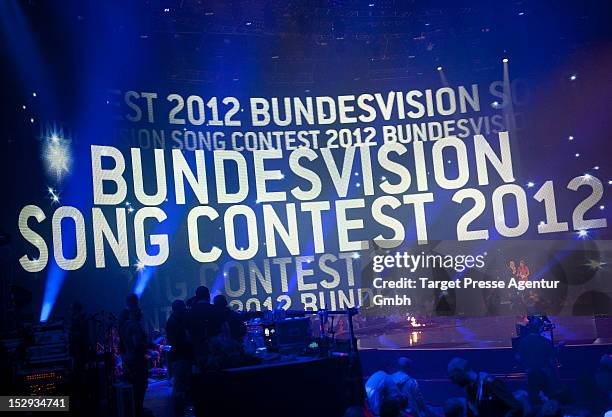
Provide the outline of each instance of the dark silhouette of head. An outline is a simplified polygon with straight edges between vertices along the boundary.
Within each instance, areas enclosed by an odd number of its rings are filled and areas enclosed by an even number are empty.
[[[71,305],[71,309],[74,314],[77,314],[82,312],[83,311],[83,307],[81,303],[80,302],[75,300]]]
[[[382,417],[400,417],[403,405],[400,399],[396,398],[388,398],[383,401],[380,407],[380,411],[379,416]]]
[[[213,302],[214,305],[220,307],[226,307],[228,306],[228,302],[226,297],[224,295],[220,294],[219,294],[214,297]]]
[[[205,301],[210,302],[210,293],[209,289],[205,286],[199,286],[196,290],[196,299],[199,301]]]
[[[449,363],[447,369],[450,380],[459,386],[464,387],[470,385],[477,377],[477,375],[468,362],[464,358],[454,357]]]
[[[126,297],[126,306],[129,308],[133,308],[138,307],[139,303],[139,299],[137,295],[133,293],[132,293],[127,296]]]
[[[172,302],[172,310],[173,312],[178,314],[182,314],[186,312],[186,305],[184,301],[179,299],[176,300]]]
[[[407,374],[409,374],[411,370],[413,364],[412,360],[406,357],[402,357],[398,358],[397,363],[398,370],[403,372]]]

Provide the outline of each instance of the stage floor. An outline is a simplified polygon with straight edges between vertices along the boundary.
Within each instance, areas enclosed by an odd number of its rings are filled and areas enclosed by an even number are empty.
[[[413,327],[409,320],[365,323],[357,329],[358,345],[360,349],[398,349],[417,348],[421,349],[430,348],[434,349],[447,348],[483,348],[510,347],[512,337],[516,336],[516,323],[521,319],[515,316],[501,316],[497,317],[476,317],[468,318],[438,317],[425,320],[419,320],[420,327]],[[597,344],[602,334],[609,336],[612,332],[612,318],[598,319],[597,324],[593,317],[551,317],[551,321],[555,324],[554,337],[555,342],[563,342],[567,345]]]

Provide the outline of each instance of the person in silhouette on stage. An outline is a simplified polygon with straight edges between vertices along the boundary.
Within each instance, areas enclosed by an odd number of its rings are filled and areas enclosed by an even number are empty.
[[[132,293],[126,296],[125,305],[124,309],[120,313],[118,317],[118,325],[120,329],[124,323],[129,319],[130,313],[136,311],[140,311],[139,300],[138,295]]]
[[[83,410],[85,406],[86,400],[88,383],[87,374],[87,364],[90,346],[88,321],[87,316],[84,312],[82,304],[78,301],[74,301],[71,306],[69,325],[69,344],[70,354],[72,358],[73,370],[72,384],[73,386],[72,393],[73,393],[71,406],[76,410]]]
[[[144,326],[142,313],[138,302],[138,298],[136,294],[130,294],[126,299],[126,307],[119,316],[119,324],[120,346],[125,379],[133,385],[134,401],[136,416],[142,416],[144,409],[143,407],[145,394],[148,386],[148,371],[146,354],[148,345],[148,338]]]
[[[473,417],[477,416],[486,417],[517,417],[522,416],[522,407],[520,403],[506,387],[504,383],[498,379],[484,372],[477,372],[473,370],[466,360],[462,358],[453,358],[448,365],[448,375],[452,382],[466,390],[467,410],[467,417]]]
[[[168,343],[171,347],[169,354],[169,364],[174,380],[172,391],[173,408],[175,416],[183,416],[185,411],[185,406],[188,396],[191,379],[191,371],[193,352],[188,334],[187,308],[185,304],[182,300],[175,300],[172,304],[172,313],[168,319],[166,325],[166,332]]]
[[[199,367],[203,369],[207,368],[210,339],[220,334],[223,321],[223,316],[221,311],[216,307],[210,303],[210,292],[208,288],[204,286],[199,286],[196,291],[196,295],[191,304],[191,308],[188,314],[188,329],[193,345],[195,360]]]
[[[191,301],[191,307],[188,313],[188,332],[193,346],[195,367],[194,369],[193,388],[195,393],[208,392],[213,389],[215,381],[214,373],[216,360],[212,347],[212,339],[221,334],[221,329],[223,322],[221,313],[218,308],[210,303],[210,292],[208,288],[204,286],[199,286],[196,291],[196,295]],[[208,404],[205,397],[201,395],[193,395],[193,401],[194,409],[196,416],[200,416],[205,415]]]
[[[240,313],[237,312],[228,307],[228,303],[226,297],[220,294],[214,297],[213,302],[214,306],[219,310],[223,321],[227,324],[231,339],[241,344],[246,333],[246,327]]]

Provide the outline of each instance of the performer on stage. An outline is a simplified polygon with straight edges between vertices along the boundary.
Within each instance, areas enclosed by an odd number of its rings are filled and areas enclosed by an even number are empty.
[[[168,342],[172,347],[169,356],[169,364],[173,377],[172,398],[175,417],[184,415],[185,405],[188,395],[191,377],[191,371],[193,355],[193,350],[188,335],[187,309],[185,303],[181,300],[175,300],[172,304],[172,313],[166,323],[166,331]]]
[[[519,265],[516,270],[516,274],[519,280],[524,282],[529,280],[530,272],[529,268],[526,264],[524,259],[519,260]]]
[[[138,298],[136,294],[130,294],[126,299],[126,307],[122,312],[119,319],[119,328],[121,352],[125,379],[132,384],[134,392],[134,400],[136,416],[142,416],[144,399],[148,384],[148,370],[146,354],[148,345],[148,338],[143,323],[142,311],[139,306]]]

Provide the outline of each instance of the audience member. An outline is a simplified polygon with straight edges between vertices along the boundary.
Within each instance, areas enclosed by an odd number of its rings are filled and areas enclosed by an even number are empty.
[[[609,412],[612,416],[612,354],[606,354],[601,357],[595,377],[600,396],[599,404],[596,406],[602,413],[606,411],[606,417]]]
[[[368,378],[365,384],[366,397],[370,409],[374,414],[379,415],[381,411],[382,403],[389,399],[401,397],[401,393],[391,375],[388,374],[384,371],[377,371]]]
[[[379,417],[402,417],[405,415],[403,411],[405,407],[406,403],[403,399],[396,397],[392,398],[386,398],[382,403],[380,407],[380,412]]]
[[[548,396],[553,396],[558,389],[558,380],[554,366],[555,351],[552,341],[536,331],[522,337],[518,346],[518,359],[524,368],[527,374],[527,389],[531,404],[536,405],[540,405],[540,398],[539,393],[542,392]]]
[[[521,404],[523,412],[522,413],[523,417],[532,416],[534,412],[533,411],[534,407],[532,405],[530,401],[529,394],[526,390],[518,390],[514,392],[514,396],[517,400]]]
[[[535,417],[563,417],[564,414],[562,413],[560,405],[556,400],[546,398],[542,401],[542,405]]]
[[[445,402],[443,410],[445,417],[466,417],[466,404],[464,398],[450,398]]]
[[[359,406],[352,406],[348,408],[347,409],[343,415],[343,417],[366,417],[366,414],[363,407]]]
[[[451,381],[466,390],[467,410],[467,417],[479,416],[496,417],[518,417],[522,415],[522,409],[521,405],[507,388],[503,382],[492,376],[484,372],[477,372],[473,370],[465,359],[459,358],[453,358],[448,365],[448,373]]]
[[[426,417],[433,416],[434,414],[425,402],[419,387],[417,380],[410,376],[410,368],[412,364],[411,360],[405,357],[400,357],[397,363],[398,371],[391,375],[400,392],[406,400],[408,405],[406,411],[411,415],[415,417]]]
[[[90,345],[89,329],[87,317],[80,302],[74,301],[71,306],[69,325],[69,349],[73,365],[71,399],[71,407],[76,411],[82,412],[87,404],[87,394],[86,390],[87,384],[87,363],[89,359]]]

